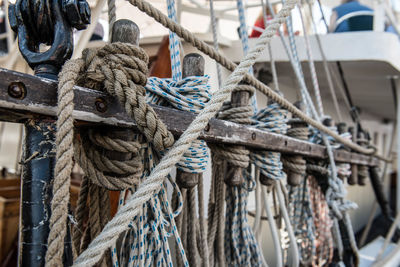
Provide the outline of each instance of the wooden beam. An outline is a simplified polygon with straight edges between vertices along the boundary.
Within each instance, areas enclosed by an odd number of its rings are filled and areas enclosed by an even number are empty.
[[[21,122],[29,118],[37,117],[38,115],[55,117],[57,109],[57,82],[0,68],[0,120],[15,122]],[[277,151],[287,154],[298,154],[306,157],[326,159],[327,155],[325,147],[285,136],[259,130],[253,127],[241,125],[226,121],[216,119],[212,119],[204,131],[200,134],[200,138],[211,143],[227,143],[246,146],[255,149]],[[125,112],[116,99],[109,96],[104,93],[81,87],[75,87],[75,110],[73,114],[78,124],[83,126],[87,125],[100,124],[122,127],[135,127],[135,123]],[[152,106],[160,118],[174,135],[178,136],[184,132],[196,116],[193,114],[159,106]],[[343,151],[334,151],[336,162],[346,162],[363,165],[377,166],[380,162],[376,158],[369,156]],[[14,96],[8,92],[15,90],[15,85],[25,93],[22,99]]]

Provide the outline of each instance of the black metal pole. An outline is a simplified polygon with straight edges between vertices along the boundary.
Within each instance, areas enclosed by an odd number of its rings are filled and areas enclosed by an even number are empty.
[[[54,119],[39,117],[25,121],[25,138],[23,160],[22,159],[23,168],[21,192],[19,256],[19,266],[44,266],[49,232],[49,221],[51,214],[52,186],[54,174],[56,148],[55,143],[55,137],[56,125]],[[48,1],[40,0],[18,0],[15,5],[10,5],[9,10],[10,24],[14,31],[18,33],[18,42],[21,53],[30,66],[35,71],[35,75],[45,78],[57,80],[57,76],[63,64],[71,57],[73,49],[72,27],[83,29],[90,20],[90,10],[86,1],[64,1],[52,0]],[[64,266],[72,265],[72,252],[71,239],[69,230],[65,240],[64,261]],[[13,94],[22,98],[29,93],[29,88],[20,88],[16,84],[15,88],[10,88]],[[46,51],[42,53],[39,48],[42,43],[51,47]]]

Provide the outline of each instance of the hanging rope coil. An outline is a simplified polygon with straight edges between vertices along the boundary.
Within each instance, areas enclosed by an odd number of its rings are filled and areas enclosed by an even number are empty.
[[[253,118],[253,125],[257,128],[269,131],[274,133],[281,134],[285,134],[287,130],[287,118],[288,112],[280,107],[278,104],[274,103],[269,105],[265,108],[259,111]],[[281,153],[277,152],[267,151],[252,151],[251,155],[251,159],[257,167],[259,167],[262,174],[269,179],[278,180],[286,178],[286,174],[282,171],[283,167],[281,159]]]
[[[226,263],[229,266],[261,266],[263,263],[263,257],[257,242],[247,219],[247,201],[249,192],[255,187],[255,182],[247,172],[246,168],[249,166],[250,159],[249,152],[245,147],[239,146],[225,146],[219,148],[218,152],[219,156],[227,162],[227,170],[221,174],[225,174],[225,183],[227,184],[226,201],[225,232],[225,239],[224,243]],[[252,120],[253,110],[248,101],[254,93],[254,88],[248,85],[240,84],[233,91],[235,95],[232,95],[231,102],[226,102],[223,107],[218,116],[220,118],[243,124],[251,124]]]
[[[193,174],[189,176],[184,176],[179,172],[176,177],[178,185],[182,188],[183,200],[183,212],[177,219],[177,224],[178,230],[181,234],[181,238],[188,255],[190,266],[198,266],[202,262],[202,266],[208,266],[208,252],[205,253],[207,245],[206,241],[203,197],[203,178],[201,173],[205,171],[209,156],[207,146],[205,142],[201,140],[195,140],[177,164],[177,168],[186,173]],[[177,81],[170,79],[161,79],[154,77],[149,78],[146,88],[148,101],[155,104],[167,106],[171,106],[177,109],[198,114],[211,97],[209,92],[210,88],[208,76],[190,76]],[[198,192],[199,218],[197,218],[196,187]],[[184,266],[184,263],[178,260],[179,266]]]
[[[150,103],[167,106],[171,106],[177,109],[198,114],[200,111],[211,98],[209,80],[209,76],[190,76],[177,81],[170,79],[161,79],[154,77],[149,78],[146,86],[148,103]],[[189,173],[201,173],[205,171],[209,157],[206,143],[201,140],[195,140],[189,150],[184,155],[181,160],[177,163],[177,167],[182,170]]]
[[[288,175],[288,183],[290,186],[294,186],[302,184],[302,180],[304,179],[306,172],[306,160],[302,157],[298,155],[287,156],[282,158],[283,165],[287,171]],[[289,122],[290,128],[287,132],[288,136],[302,140],[308,140],[309,129],[306,123],[297,118],[292,118]]]

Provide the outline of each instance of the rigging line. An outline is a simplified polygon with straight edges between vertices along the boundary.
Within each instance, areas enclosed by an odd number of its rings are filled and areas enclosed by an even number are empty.
[[[272,236],[274,247],[276,259],[275,267],[281,267],[283,266],[282,251],[280,241],[278,234],[278,231],[274,217],[272,214],[271,208],[267,200],[267,190],[265,190],[266,186],[262,185],[261,186],[261,190],[262,198],[267,215],[268,219],[268,223],[270,227],[270,231]],[[259,179],[260,171],[258,167],[256,170],[256,175],[258,176],[257,181],[259,181]]]
[[[298,8],[302,25],[307,54],[309,66],[313,83],[313,87],[316,100],[320,115],[324,115],[323,105],[321,97],[320,89],[319,85],[316,71],[312,52],[309,38],[306,27],[304,22],[304,18],[301,5],[299,2]]]
[[[324,70],[328,84],[328,86],[334,105],[339,121],[343,122],[343,118],[341,114],[337,98],[333,84],[331,73],[328,64],[321,40],[317,30],[317,26],[315,22],[315,18],[312,7],[310,2],[308,0],[307,6],[308,6],[311,17],[312,24],[314,29],[315,36],[319,50],[320,53],[322,58]]]
[[[322,5],[320,0],[317,0],[320,12],[321,12],[321,16],[325,26],[326,26],[326,30],[328,34],[329,31],[329,26],[326,19],[325,15],[323,11]],[[308,0],[308,3],[311,7],[311,3],[310,0]],[[314,23],[316,22],[314,21],[313,21]]]
[[[396,111],[398,106],[397,99],[397,90],[396,79],[393,77],[391,77],[390,80],[391,87],[394,98],[393,101],[394,99],[394,105]]]
[[[212,28],[213,42],[214,49],[218,52],[219,52],[218,36],[218,32],[217,27],[218,27],[217,20],[215,14],[214,5],[213,0],[210,0],[210,6],[209,4],[210,10],[211,28]],[[221,87],[222,83],[222,77],[221,68],[220,64],[216,61],[215,60],[216,65],[218,82],[218,86]]]
[[[248,54],[249,50],[248,35],[247,26],[244,8],[243,0],[237,0],[237,7],[239,16],[240,28],[239,26],[240,32],[240,37],[242,44],[243,52],[244,57]],[[255,115],[257,112],[257,103],[256,94],[254,94],[251,98],[251,104]],[[254,76],[253,66],[251,66],[249,70],[250,75]]]
[[[279,86],[278,78],[276,68],[275,61],[272,52],[272,48],[270,43],[268,43],[268,53],[270,61],[270,64],[272,75],[274,87],[275,90],[279,92],[280,91]],[[261,0],[261,4],[263,13],[264,29],[266,27],[268,20],[266,10],[266,6],[264,2],[264,0]]]
[[[363,127],[362,127],[360,119],[359,114],[358,108],[355,106],[351,96],[347,81],[346,81],[341,63],[339,62],[341,61],[338,61],[336,62],[339,73],[346,96],[351,107],[351,109],[350,114],[353,120],[353,122],[355,122],[357,126],[357,132],[359,132],[363,131]],[[356,136],[358,135],[357,133]]]

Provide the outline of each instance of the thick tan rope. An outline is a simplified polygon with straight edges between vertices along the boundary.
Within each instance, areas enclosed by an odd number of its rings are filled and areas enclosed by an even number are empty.
[[[143,0],[129,0],[130,3],[138,8],[145,13],[153,18],[158,22],[169,29],[207,55],[218,62],[230,71],[234,71],[237,66],[236,64],[221,54],[212,47],[196,37],[196,36],[177,23],[170,19],[160,11],[152,6],[151,4]],[[305,122],[324,133],[331,136],[340,143],[360,153],[370,155],[376,153],[376,149],[365,148],[342,137],[317,121],[311,118],[297,108],[288,101],[278,94],[273,89],[262,83],[252,76],[246,73],[244,78],[246,82],[253,86],[272,100]],[[392,161],[380,155],[373,155],[377,158],[386,161]]]
[[[138,214],[143,204],[147,202],[155,192],[159,191],[164,179],[186,151],[188,150],[192,142],[197,139],[202,131],[206,126],[211,118],[213,118],[220,109],[225,101],[229,99],[232,91],[243,78],[275,34],[280,25],[284,22],[297,2],[296,0],[289,0],[285,4],[276,17],[268,26],[258,40],[256,44],[248,54],[243,59],[235,70],[224,83],[221,89],[216,92],[204,108],[192,122],[186,130],[165,155],[146,180],[143,181],[133,195],[104,228],[102,232],[91,243],[88,248],[79,256],[75,262],[75,266],[92,266],[98,262],[103,256],[105,251],[115,243],[120,233],[128,229],[130,220]]]
[[[74,60],[66,63],[63,67],[62,74],[59,78],[58,101],[58,115],[57,126],[56,143],[57,147],[56,158],[55,174],[52,192],[53,192],[53,198],[51,204],[50,230],[48,240],[48,246],[46,254],[46,266],[51,267],[55,267],[64,265],[62,261],[64,249],[64,240],[67,230],[67,226],[68,206],[70,198],[69,192],[70,186],[70,177],[73,166],[73,139],[74,135],[73,128],[73,120],[72,113],[74,109],[73,99],[74,95],[72,89],[80,71],[82,70],[83,64],[83,60]]]

